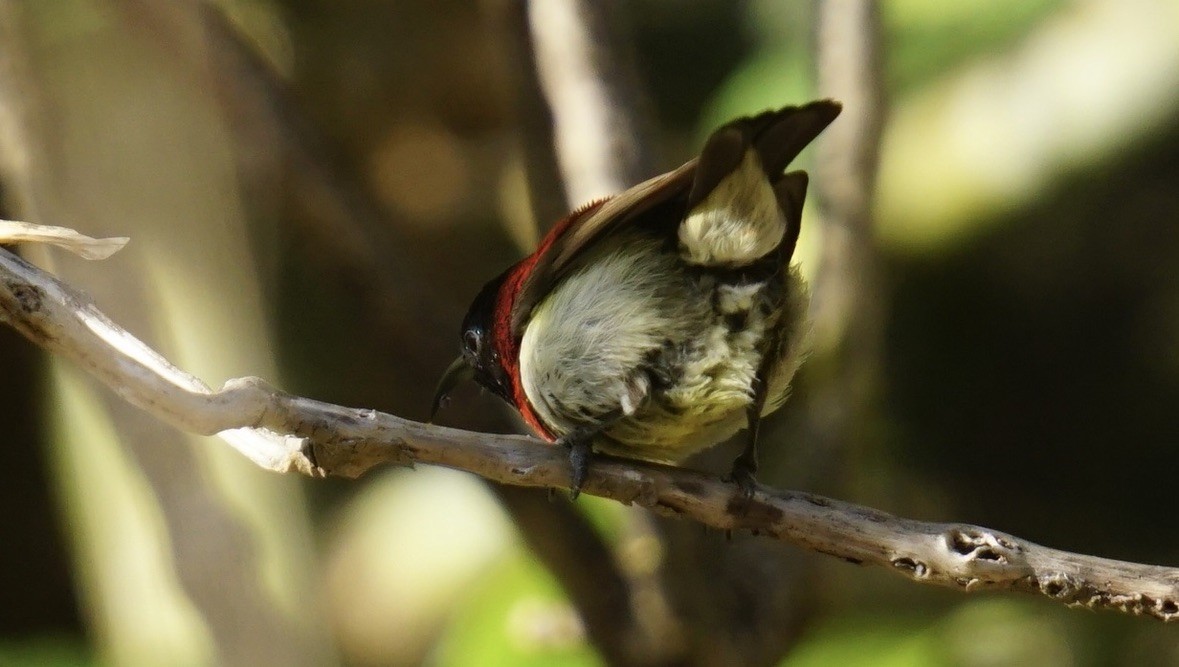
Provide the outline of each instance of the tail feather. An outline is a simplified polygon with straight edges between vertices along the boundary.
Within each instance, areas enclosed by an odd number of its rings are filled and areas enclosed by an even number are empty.
[[[785,215],[786,227],[779,249],[782,257],[787,260],[792,256],[801,230],[801,217],[809,180],[807,173],[802,171],[788,172],[780,178],[773,186],[774,191],[780,206]]]
[[[839,103],[829,100],[820,100],[798,107],[788,107],[777,111],[767,112],[750,119],[751,138],[754,147],[758,152],[767,173],[772,177],[779,174],[840,114],[842,107]]]

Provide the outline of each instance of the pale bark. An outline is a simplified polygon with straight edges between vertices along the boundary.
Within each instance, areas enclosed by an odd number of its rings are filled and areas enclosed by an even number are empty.
[[[234,448],[270,471],[357,477],[377,465],[435,464],[468,471],[505,484],[548,488],[569,486],[568,460],[564,451],[523,436],[481,434],[414,422],[372,410],[349,408],[283,393],[256,377],[237,378],[215,392],[181,371],[108,319],[86,297],[8,252],[0,250],[0,319],[43,348],[69,359],[135,405],[177,428],[199,434],[220,434]],[[881,511],[807,493],[761,488],[747,501],[736,487],[716,476],[692,470],[615,458],[597,457],[581,492],[647,507],[661,514],[680,517],[722,530],[751,531],[858,564],[882,566],[918,582],[953,587],[964,591],[1003,590],[1038,592],[1063,604],[1149,616],[1167,621],[1179,618],[1179,569],[1131,563],[1047,548],[995,530],[965,524],[925,522],[895,517]]]

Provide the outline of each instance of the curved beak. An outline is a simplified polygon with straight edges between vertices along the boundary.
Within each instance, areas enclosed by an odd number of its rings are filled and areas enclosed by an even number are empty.
[[[446,369],[438,383],[435,393],[428,422],[433,422],[435,416],[448,397],[449,393],[459,384],[474,377],[474,370],[463,356],[460,356]]]

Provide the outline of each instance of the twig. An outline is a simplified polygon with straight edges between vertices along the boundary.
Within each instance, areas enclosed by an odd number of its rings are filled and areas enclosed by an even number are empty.
[[[882,84],[881,27],[880,9],[874,0],[828,0],[818,4],[817,59],[820,94],[843,101],[844,113],[825,133],[820,145],[816,170],[816,194],[822,208],[823,237],[822,260],[813,284],[813,317],[818,346],[840,347],[837,355],[850,351],[855,357],[844,362],[849,367],[861,367],[860,373],[874,375],[879,353],[879,332],[884,311],[878,259],[873,232],[872,201],[875,185],[884,108]]]
[[[637,77],[632,45],[620,38],[618,26],[620,6],[615,0],[546,0],[528,3],[528,16],[536,64],[542,89],[552,113],[555,143],[568,201],[576,206],[597,198],[613,195],[654,174],[646,115],[640,112],[645,102]]]
[[[98,239],[83,235],[69,228],[34,224],[18,221],[0,220],[0,237],[5,243],[26,242],[44,243],[68,250],[88,260],[97,260],[106,259],[124,247],[129,242],[129,237],[117,237]]]
[[[537,232],[556,222],[578,204],[571,205],[566,196],[563,178],[557,157],[553,112],[548,103],[539,76],[528,6],[523,0],[506,0],[502,2],[488,2],[488,23],[499,36],[509,60],[520,64],[510,74],[516,93],[513,97],[515,105],[514,114],[520,127],[519,138],[528,185],[529,205]]]
[[[882,85],[882,31],[879,5],[873,0],[826,0],[817,4],[817,63],[820,94],[843,101],[844,113],[826,132],[818,147],[816,170],[816,197],[821,209],[822,236],[821,259],[814,279],[811,311],[816,352],[827,364],[828,373],[810,394],[805,439],[817,450],[813,470],[829,468],[843,459],[838,455],[854,438],[854,429],[870,420],[879,379],[882,334],[888,299],[873,228],[872,201],[875,187],[884,105]]]
[[[501,483],[534,487],[567,487],[570,481],[566,453],[528,437],[474,433],[408,421],[392,415],[329,404],[280,392],[256,377],[231,380],[219,391],[209,391],[113,323],[82,295],[7,251],[0,250],[0,317],[36,344],[70,359],[132,403],[180,429],[207,435],[237,429],[287,434],[307,440],[262,438],[265,456],[239,443],[230,443],[260,465],[279,472],[356,477],[377,465],[427,463],[465,470]],[[583,492],[647,507],[661,514],[687,518],[717,529],[751,531],[858,564],[884,566],[915,581],[967,590],[1007,590],[1038,592],[1065,605],[1114,610],[1171,621],[1179,618],[1179,569],[1105,559],[1047,548],[998,531],[964,524],[922,522],[895,517],[880,511],[803,492],[780,491],[762,487],[747,501],[734,486],[715,476],[692,470],[599,456],[582,488]],[[275,448],[285,448],[285,456],[273,456]]]

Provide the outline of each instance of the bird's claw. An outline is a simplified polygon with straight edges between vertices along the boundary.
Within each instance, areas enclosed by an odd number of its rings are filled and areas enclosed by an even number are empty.
[[[734,483],[738,486],[746,500],[751,500],[757,487],[757,482],[755,476],[758,467],[756,460],[742,455],[734,461],[731,471],[725,480]]]
[[[592,454],[591,441],[583,439],[575,439],[566,444],[569,448],[569,458],[571,466],[571,483],[570,490],[572,499],[576,499],[586,478]]]

